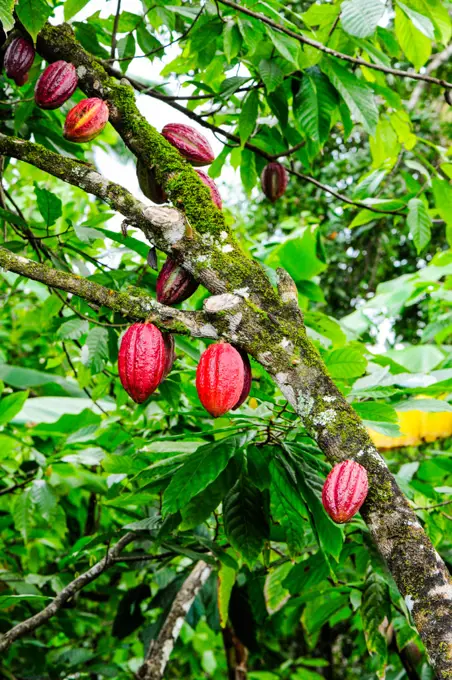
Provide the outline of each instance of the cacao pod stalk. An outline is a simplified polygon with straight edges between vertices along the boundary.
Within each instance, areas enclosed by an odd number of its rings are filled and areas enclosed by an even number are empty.
[[[37,82],[35,89],[35,102],[40,108],[50,110],[57,109],[71,97],[77,87],[78,79],[75,66],[63,60],[59,60],[49,65],[44,71]]]
[[[122,339],[118,357],[118,371],[122,385],[131,398],[137,403],[144,403],[157,388],[165,376],[165,371],[169,372],[172,362],[170,358],[171,349],[160,330],[151,323],[135,323],[127,330]]]
[[[207,139],[199,132],[190,126],[183,124],[166,124],[162,130],[162,134],[171,144],[177,148],[181,155],[189,161],[193,166],[202,166],[210,164],[215,158],[214,153]]]
[[[286,190],[288,182],[288,177],[287,172],[281,164],[277,162],[271,162],[264,167],[261,176],[261,183],[262,189],[266,197],[272,202],[274,202],[284,194]]]
[[[78,143],[88,142],[95,138],[104,129],[109,117],[109,112],[107,104],[102,100],[98,98],[89,98],[81,101],[69,111],[66,117],[64,128],[64,137],[70,141]]]
[[[252,373],[250,361],[248,356],[246,352],[241,349],[236,348],[240,355],[242,359],[244,367],[244,383],[242,391],[238,401],[232,409],[233,410],[237,410],[246,400],[249,396],[252,384]]]
[[[322,494],[322,503],[326,511],[333,520],[337,523],[344,523],[349,521],[359,510],[366,498],[368,491],[368,479],[366,469],[357,462],[351,460],[347,460],[334,466],[328,475],[323,487]]]
[[[138,159],[136,169],[137,176],[140,188],[144,195],[156,204],[161,204],[166,203],[168,199],[166,194],[162,187],[157,182],[154,169],[146,166],[146,164],[140,159]]]
[[[195,168],[195,171],[198,175],[203,183],[209,188],[211,197],[213,202],[219,210],[222,210],[222,200],[218,188],[213,180],[202,170]]]
[[[168,256],[157,278],[156,291],[157,301],[163,304],[170,305],[178,304],[186,300],[195,292],[199,285],[197,281],[193,278],[191,274],[169,257]]]
[[[242,394],[244,385],[244,365],[243,360],[238,351],[228,343],[211,344],[202,354],[197,368],[196,379],[196,386],[199,398],[205,409],[214,417],[222,416],[237,404]]]
[[[7,76],[15,81],[16,85],[21,86],[28,80],[28,72],[33,63],[35,55],[35,50],[32,44],[27,40],[21,37],[18,37],[13,39],[6,50],[4,57],[4,65]]]

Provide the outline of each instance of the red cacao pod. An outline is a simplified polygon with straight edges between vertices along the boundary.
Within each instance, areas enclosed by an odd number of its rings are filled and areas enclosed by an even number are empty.
[[[95,138],[104,129],[109,117],[109,112],[107,104],[102,100],[98,98],[89,98],[81,101],[69,111],[66,117],[64,128],[64,137],[70,141],[78,143],[88,142]]]
[[[35,50],[32,44],[27,40],[21,37],[17,37],[11,41],[5,53],[4,60],[4,65],[7,76],[15,81],[18,86],[23,85],[28,79],[28,72],[33,63],[35,55]]]
[[[35,89],[35,102],[40,108],[50,110],[57,109],[73,95],[78,83],[78,79],[75,66],[63,60],[59,60],[49,65],[44,71],[37,82]]]
[[[366,498],[368,491],[368,479],[366,469],[358,463],[350,460],[347,460],[334,466],[328,475],[322,490],[322,502],[326,511],[333,520],[337,523],[344,523],[350,520],[359,510]]]
[[[195,171],[199,176],[202,182],[209,188],[211,196],[213,202],[219,210],[222,210],[222,200],[218,188],[215,183],[204,171],[199,169],[195,169]]]
[[[143,403],[155,391],[165,375],[165,370],[169,370],[168,346],[163,335],[159,329],[150,323],[135,323],[127,330],[122,339],[118,357],[118,371],[122,385],[132,399],[137,403]]]
[[[168,257],[158,275],[156,285],[156,289],[157,301],[163,304],[170,305],[178,304],[189,298],[195,292],[199,285],[197,281],[193,278],[191,274],[169,257]]]
[[[166,355],[165,367],[163,374],[162,381],[166,379],[172,368],[175,358],[175,345],[174,338],[171,334],[167,333],[163,333],[163,337],[165,345]]]
[[[266,197],[272,202],[274,202],[284,194],[286,190],[288,182],[288,177],[287,172],[281,164],[276,162],[271,162],[264,167],[261,176],[261,183],[262,189]]]
[[[144,195],[156,204],[164,204],[168,199],[166,194],[162,187],[158,184],[155,176],[155,172],[153,168],[147,167],[145,163],[140,159],[138,159],[136,168],[137,176],[140,188]]]
[[[244,367],[244,383],[242,391],[238,401],[234,406],[232,410],[236,410],[245,402],[249,395],[251,389],[252,383],[252,374],[250,361],[248,356],[246,352],[238,348],[236,348],[240,355],[242,359]]]
[[[183,157],[187,159],[193,166],[202,166],[210,164],[215,158],[214,153],[207,139],[199,132],[190,126],[183,124],[166,124],[162,130],[162,134],[172,145],[176,147]]]
[[[206,410],[215,418],[225,414],[237,404],[242,394],[244,383],[244,365],[243,360],[238,351],[231,345],[227,343],[211,344],[202,354],[197,368],[196,383],[199,399]]]

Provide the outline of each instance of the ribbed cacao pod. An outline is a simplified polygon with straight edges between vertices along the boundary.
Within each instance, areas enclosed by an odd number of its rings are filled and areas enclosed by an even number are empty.
[[[118,371],[122,385],[132,399],[137,403],[144,403],[156,389],[165,376],[165,371],[169,371],[171,367],[169,346],[160,330],[150,323],[135,323],[127,330],[122,339],[118,357]]]
[[[156,291],[157,301],[163,304],[170,305],[174,305],[182,302],[187,299],[195,292],[199,285],[197,281],[193,278],[191,274],[169,257],[168,257],[158,275],[156,285]]]
[[[242,391],[238,401],[231,410],[236,410],[245,402],[249,395],[251,389],[252,383],[252,374],[250,361],[248,356],[246,352],[238,348],[236,348],[240,355],[242,359],[244,367],[244,383]]]
[[[183,124],[166,124],[162,130],[162,134],[171,144],[177,148],[181,155],[189,161],[193,166],[202,166],[210,164],[215,158],[214,153],[207,139],[199,132],[190,126]]]
[[[368,479],[366,469],[358,463],[350,460],[347,460],[334,466],[328,475],[322,490],[322,502],[326,511],[333,520],[337,523],[344,523],[350,520],[359,510],[366,498],[368,491]]]
[[[198,175],[203,183],[209,188],[211,196],[213,202],[219,210],[222,210],[222,200],[218,188],[213,180],[202,170],[195,168],[195,171]]]
[[[81,101],[69,111],[66,117],[64,128],[64,137],[70,141],[78,143],[88,142],[95,138],[104,129],[109,117],[109,112],[107,104],[102,100],[98,98],[89,98]]]
[[[37,82],[35,89],[35,101],[38,106],[43,109],[52,110],[58,108],[71,97],[77,87],[78,79],[75,66],[63,60],[59,60],[49,65],[44,71]]]
[[[222,416],[235,406],[239,401],[243,391],[244,383],[244,363],[238,351],[228,343],[211,344],[202,354],[197,368],[196,379],[196,386],[199,398],[205,409],[214,417]]]
[[[166,355],[165,367],[163,374],[162,381],[166,379],[172,368],[175,358],[175,344],[173,335],[166,333],[162,333],[165,345]]]
[[[156,204],[164,204],[168,199],[166,194],[162,187],[158,184],[155,176],[155,172],[153,168],[147,167],[145,163],[140,159],[138,159],[136,169],[137,176],[140,188],[144,195]]]
[[[5,53],[4,60],[4,65],[7,76],[15,81],[18,86],[24,85],[28,78],[28,72],[33,63],[35,55],[35,50],[32,44],[27,40],[21,37],[17,37],[11,41]]]
[[[272,202],[274,202],[284,194],[286,190],[288,182],[288,177],[287,172],[281,164],[277,162],[271,162],[264,167],[261,176],[261,183],[262,189],[266,197]]]

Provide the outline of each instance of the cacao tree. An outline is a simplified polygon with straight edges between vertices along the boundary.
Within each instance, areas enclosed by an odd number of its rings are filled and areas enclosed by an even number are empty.
[[[2,336],[0,355],[0,676],[7,678],[230,678],[234,680],[300,680],[372,678],[450,678],[452,673],[451,493],[452,167],[450,160],[451,28],[449,0],[342,0],[290,3],[223,0],[197,2],[65,0],[0,0],[2,75],[0,81],[0,181]]]

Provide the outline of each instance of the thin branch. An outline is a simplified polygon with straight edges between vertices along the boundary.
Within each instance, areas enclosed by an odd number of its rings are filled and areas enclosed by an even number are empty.
[[[176,596],[164,623],[156,640],[151,641],[143,665],[138,669],[137,680],[160,680],[164,675],[166,666],[187,614],[197,594],[210,575],[212,566],[203,561],[199,561],[185,581]]]
[[[421,506],[413,506],[414,511],[415,510],[421,510],[428,511],[439,507],[443,507],[452,503],[452,499],[445,501],[429,506],[425,507]]]
[[[98,305],[107,307],[130,318],[143,320],[148,319],[161,329],[170,332],[203,337],[202,327],[206,324],[205,315],[201,312],[188,312],[172,308],[157,302],[147,292],[131,287],[128,292],[120,292],[109,289],[95,282],[78,275],[54,269],[45,265],[15,254],[0,245],[0,266],[9,271],[16,273],[54,288],[66,291]]]
[[[13,492],[18,489],[22,488],[28,484],[33,478],[34,480],[35,475],[32,475],[23,481],[19,483],[17,483],[10,487],[5,488],[0,490],[0,496],[2,496]]]
[[[114,558],[118,556],[127,545],[133,541],[135,537],[135,533],[127,533],[119,539],[117,543],[107,553],[103,558],[87,571],[79,576],[60,591],[50,604],[40,612],[28,619],[18,624],[2,635],[0,637],[0,652],[7,650],[14,641],[34,631],[54,616],[63,606],[68,601],[79,591],[87,585],[95,580],[109,567],[114,563]]]
[[[354,57],[340,52],[278,24],[264,15],[253,11],[230,0],[219,0],[220,3],[252,17],[293,38],[299,42],[310,46],[329,55],[356,65],[362,66],[396,76],[406,78],[432,83],[440,86],[446,89],[452,89],[452,84],[442,79],[435,78],[428,75],[421,74],[388,67],[378,64],[371,63],[363,59]]]
[[[121,0],[117,0],[117,7],[114,22],[112,35],[111,54],[111,58],[113,62],[115,60],[117,40],[117,34],[120,16],[121,10]]]
[[[426,66],[425,72],[427,75],[434,71],[449,60],[452,55],[452,42],[443,51],[435,55],[431,62]],[[407,106],[408,111],[412,111],[416,107],[424,89],[425,89],[427,81],[417,83],[412,93]]]

